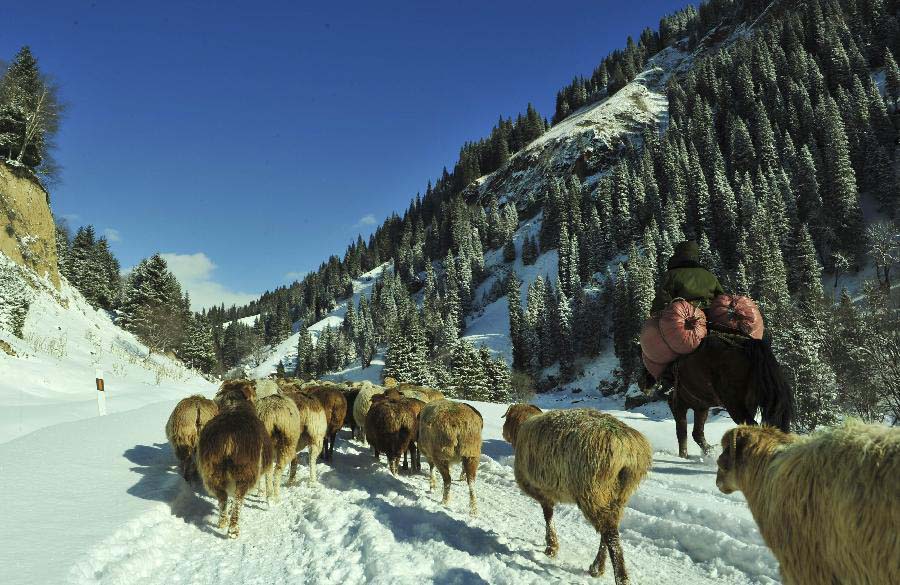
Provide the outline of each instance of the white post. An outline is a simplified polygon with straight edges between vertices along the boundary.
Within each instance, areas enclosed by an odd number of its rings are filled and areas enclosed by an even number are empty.
[[[103,370],[97,369],[95,375],[95,379],[97,391],[98,410],[99,416],[104,416],[107,414],[106,405],[106,399],[103,375]]]

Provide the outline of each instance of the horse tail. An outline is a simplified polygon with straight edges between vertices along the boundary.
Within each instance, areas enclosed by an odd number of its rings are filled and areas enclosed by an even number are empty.
[[[789,432],[791,423],[795,416],[795,404],[794,395],[771,348],[771,342],[765,338],[761,340],[752,339],[749,343],[749,356],[751,367],[751,387],[759,402],[759,407],[762,412],[762,422],[779,428],[785,432]]]

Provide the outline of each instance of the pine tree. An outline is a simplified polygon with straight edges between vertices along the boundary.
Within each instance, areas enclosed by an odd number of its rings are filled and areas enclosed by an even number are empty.
[[[484,366],[478,352],[470,342],[464,339],[460,339],[453,349],[452,366],[452,382],[451,389],[455,397],[468,400],[488,400],[490,395],[489,379],[486,375]]]
[[[212,330],[207,319],[199,315],[191,315],[187,320],[184,338],[177,352],[178,357],[188,366],[206,373],[211,372],[216,363],[216,358],[213,340]]]
[[[169,272],[165,260],[157,254],[142,261],[131,273],[126,284],[121,311],[121,324],[128,330],[133,332],[153,350],[164,352],[168,349],[179,345],[184,332],[183,313],[181,309],[182,297],[180,286],[174,276]]]
[[[516,249],[515,244],[512,238],[509,238],[505,243],[503,247],[503,258],[504,262],[511,263],[515,261],[516,257]]]
[[[890,49],[886,47],[884,56],[885,82],[886,96],[890,99],[889,103],[891,107],[896,107],[898,100],[900,100],[900,69]]]
[[[800,229],[793,235],[792,254],[792,269],[789,273],[790,281],[790,287],[801,299],[815,301],[825,298],[821,280],[822,270],[809,230],[805,224],[801,224]]]
[[[311,335],[304,323],[301,323],[298,344],[296,365],[294,373],[295,377],[302,379],[310,379],[314,374],[313,349],[314,351]]]
[[[558,290],[557,307],[558,321],[557,326],[559,343],[558,350],[560,365],[560,376],[563,382],[571,381],[574,377],[575,347],[573,315],[569,301],[563,288],[559,285]]]
[[[514,272],[509,272],[506,281],[506,295],[508,306],[510,337],[512,349],[513,369],[523,370],[527,367],[528,355],[528,349],[525,344],[526,342],[524,329],[525,323],[520,297],[521,282],[516,276]]]
[[[823,101],[819,114],[821,122],[821,141],[823,145],[822,197],[826,214],[825,218],[827,225],[836,236],[840,249],[850,255],[857,265],[861,265],[864,254],[863,221],[858,197],[856,179],[850,161],[848,141],[835,99],[828,96]]]

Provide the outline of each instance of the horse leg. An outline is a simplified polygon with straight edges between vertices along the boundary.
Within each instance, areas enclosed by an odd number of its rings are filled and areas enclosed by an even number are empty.
[[[679,457],[686,459],[688,457],[687,450],[687,422],[686,417],[688,408],[676,399],[670,398],[669,403],[676,425],[676,432],[679,448]]]
[[[711,449],[705,438],[704,431],[705,424],[707,420],[709,412],[709,408],[695,409],[694,410],[694,419],[692,435],[693,439],[700,447],[704,456],[708,455]]]

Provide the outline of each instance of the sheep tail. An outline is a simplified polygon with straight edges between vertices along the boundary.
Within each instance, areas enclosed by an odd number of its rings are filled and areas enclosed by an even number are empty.
[[[793,391],[785,378],[780,365],[777,361],[771,348],[771,343],[768,339],[757,340],[752,338],[749,342],[749,357],[751,365],[751,377],[750,384],[762,412],[762,422],[776,427],[785,432],[790,432],[790,426],[795,415],[795,401]]]

